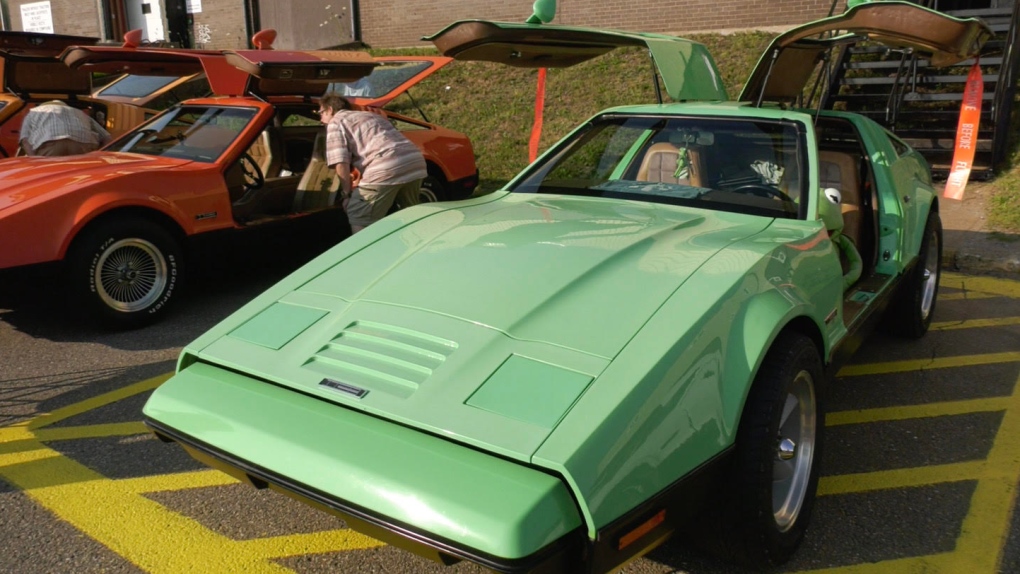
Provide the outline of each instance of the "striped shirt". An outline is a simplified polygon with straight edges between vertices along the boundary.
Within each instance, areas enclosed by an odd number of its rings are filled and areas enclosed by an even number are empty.
[[[82,111],[62,103],[46,103],[37,106],[30,110],[23,120],[21,128],[21,140],[26,142],[31,150],[37,150],[45,142],[62,139],[69,139],[85,144],[94,144],[98,147],[103,145],[111,139],[110,134]]]
[[[407,183],[427,176],[427,169],[423,155],[415,145],[396,129],[386,117],[371,112],[340,110],[334,116],[327,126],[326,158],[328,165],[333,166],[340,163],[347,163],[361,172],[361,184],[374,185]]]

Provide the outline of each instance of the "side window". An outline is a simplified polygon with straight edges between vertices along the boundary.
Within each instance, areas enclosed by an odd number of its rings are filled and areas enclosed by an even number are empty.
[[[285,127],[300,126],[311,127],[323,125],[317,117],[311,115],[311,110],[306,111],[308,112],[300,111],[285,113],[287,112],[281,113],[283,117],[281,125]],[[279,110],[278,113],[283,111]]]
[[[911,148],[896,136],[890,132],[886,131],[886,134],[896,153],[898,157],[902,157],[909,152]]]
[[[186,82],[152,100],[148,106],[150,109],[163,110],[188,99],[205,97],[211,95],[211,89],[206,77],[203,75]]]
[[[201,75],[177,87],[173,91],[179,101],[184,101],[189,99],[206,97],[212,94],[211,88],[208,81],[204,75]]]

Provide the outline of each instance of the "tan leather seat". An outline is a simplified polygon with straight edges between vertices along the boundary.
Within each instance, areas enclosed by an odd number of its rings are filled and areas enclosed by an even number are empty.
[[[259,166],[265,178],[279,177],[283,161],[283,148],[278,128],[271,126],[266,128],[249,148],[248,152]]]
[[[857,158],[853,154],[831,151],[819,151],[820,184],[823,189],[831,187],[839,190],[841,194],[841,208],[843,216],[844,226],[842,233],[846,236],[859,248],[861,247],[860,239],[862,214],[861,209],[861,188],[859,178],[859,170]]]
[[[326,137],[324,128],[316,135],[310,161],[303,174],[297,188],[297,192],[294,198],[294,212],[302,212],[332,206],[335,202],[338,194],[340,182],[335,170],[327,165],[325,157]]]
[[[676,177],[677,166],[680,150],[676,145],[668,142],[658,142],[650,146],[645,153],[637,174],[637,181],[662,182],[689,185],[699,187],[703,186],[702,179],[703,168],[700,150],[693,146],[687,148],[689,165],[687,178],[680,178]]]

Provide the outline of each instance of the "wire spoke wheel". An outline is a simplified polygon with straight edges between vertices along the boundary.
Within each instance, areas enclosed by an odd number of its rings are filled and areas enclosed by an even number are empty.
[[[98,297],[109,307],[124,312],[135,312],[149,307],[162,293],[168,281],[168,271],[166,263],[157,247],[148,241],[138,238],[128,238],[117,241],[102,253],[95,269],[95,283]]]

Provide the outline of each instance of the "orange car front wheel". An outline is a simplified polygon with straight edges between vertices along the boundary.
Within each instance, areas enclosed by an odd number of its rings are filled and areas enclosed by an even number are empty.
[[[151,323],[162,316],[178,292],[183,275],[183,255],[179,244],[172,235],[157,224],[140,218],[108,219],[86,230],[74,241],[68,256],[68,284],[74,295],[72,300],[76,310],[108,327],[117,328],[135,328]]]

